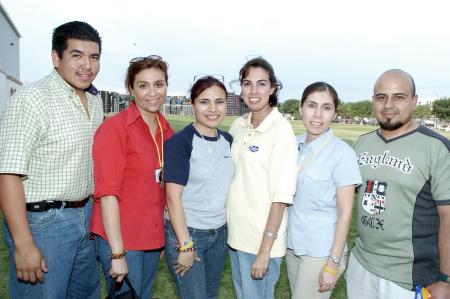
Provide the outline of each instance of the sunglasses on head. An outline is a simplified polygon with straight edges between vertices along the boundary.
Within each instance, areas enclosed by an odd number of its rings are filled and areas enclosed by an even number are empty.
[[[129,63],[131,64],[144,61],[147,60],[162,60],[162,57],[158,55],[150,55],[146,57],[136,57],[130,60]]]
[[[220,74],[197,74],[199,75],[195,75],[193,79],[195,83],[198,79],[201,79],[207,77],[212,77],[216,79],[224,84],[224,76]]]

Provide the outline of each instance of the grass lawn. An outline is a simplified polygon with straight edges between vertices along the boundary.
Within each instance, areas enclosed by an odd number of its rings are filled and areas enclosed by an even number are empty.
[[[155,286],[155,292],[154,297],[161,299],[176,299],[175,286],[166,268],[166,264],[163,259],[160,263]],[[377,129],[374,126],[350,125],[346,124],[331,124],[335,134],[336,135],[351,144],[362,134]],[[2,233],[0,229],[0,298],[8,298],[7,293],[8,263],[7,252]],[[219,296],[219,298],[224,299],[235,298],[232,284],[230,264],[227,262],[226,268],[223,276]],[[286,299],[290,298],[290,293],[285,263],[283,261],[281,272],[281,276],[276,288],[275,297],[281,299]],[[193,121],[194,117],[166,116],[173,128],[177,131],[185,127],[188,123]],[[341,278],[332,296],[333,299],[342,299],[346,298],[345,281]],[[355,222],[355,216],[351,225],[348,243],[351,249],[356,233]],[[296,120],[291,122],[296,134],[302,134],[305,130],[301,121]],[[227,117],[220,128],[227,130],[231,124],[235,117]],[[439,131],[448,138],[450,138],[450,132]],[[101,298],[105,298],[104,290]]]

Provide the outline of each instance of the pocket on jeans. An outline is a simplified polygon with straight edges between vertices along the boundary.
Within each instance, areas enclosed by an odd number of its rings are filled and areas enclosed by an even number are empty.
[[[30,227],[35,227],[48,225],[52,223],[56,218],[58,213],[60,212],[59,209],[50,209],[50,210],[42,212],[28,212],[28,222]]]

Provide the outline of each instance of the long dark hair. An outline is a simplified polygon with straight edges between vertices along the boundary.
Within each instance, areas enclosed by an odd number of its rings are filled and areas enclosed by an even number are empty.
[[[316,82],[307,86],[303,92],[300,103],[300,107],[303,107],[303,105],[309,95],[315,92],[328,92],[328,94],[332,97],[335,107],[335,111],[338,111],[339,99],[338,95],[335,89],[329,84],[325,82]]]
[[[222,89],[225,93],[225,95],[227,95],[227,91],[225,86],[221,81],[216,78],[212,76],[204,76],[199,79],[195,82],[191,88],[190,93],[190,99],[193,104],[195,100],[204,90],[205,90],[213,86],[217,86]]]
[[[256,57],[246,62],[240,70],[239,75],[239,80],[241,84],[248,74],[251,68],[255,68],[259,67],[267,71],[271,85],[276,90],[270,95],[269,100],[269,105],[272,107],[276,106],[278,102],[278,92],[282,87],[282,83],[276,79],[274,70],[272,66],[268,61],[261,57]]]

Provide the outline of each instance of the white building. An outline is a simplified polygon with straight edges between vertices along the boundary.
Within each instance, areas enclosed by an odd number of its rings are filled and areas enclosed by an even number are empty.
[[[418,101],[417,104],[418,106],[423,105],[429,105],[431,106],[434,101],[438,99],[436,98],[426,98],[418,97]]]
[[[20,43],[19,43],[21,36],[2,4],[0,2],[0,119],[2,117],[6,102],[8,99],[22,83],[20,81],[20,70],[19,53]]]

